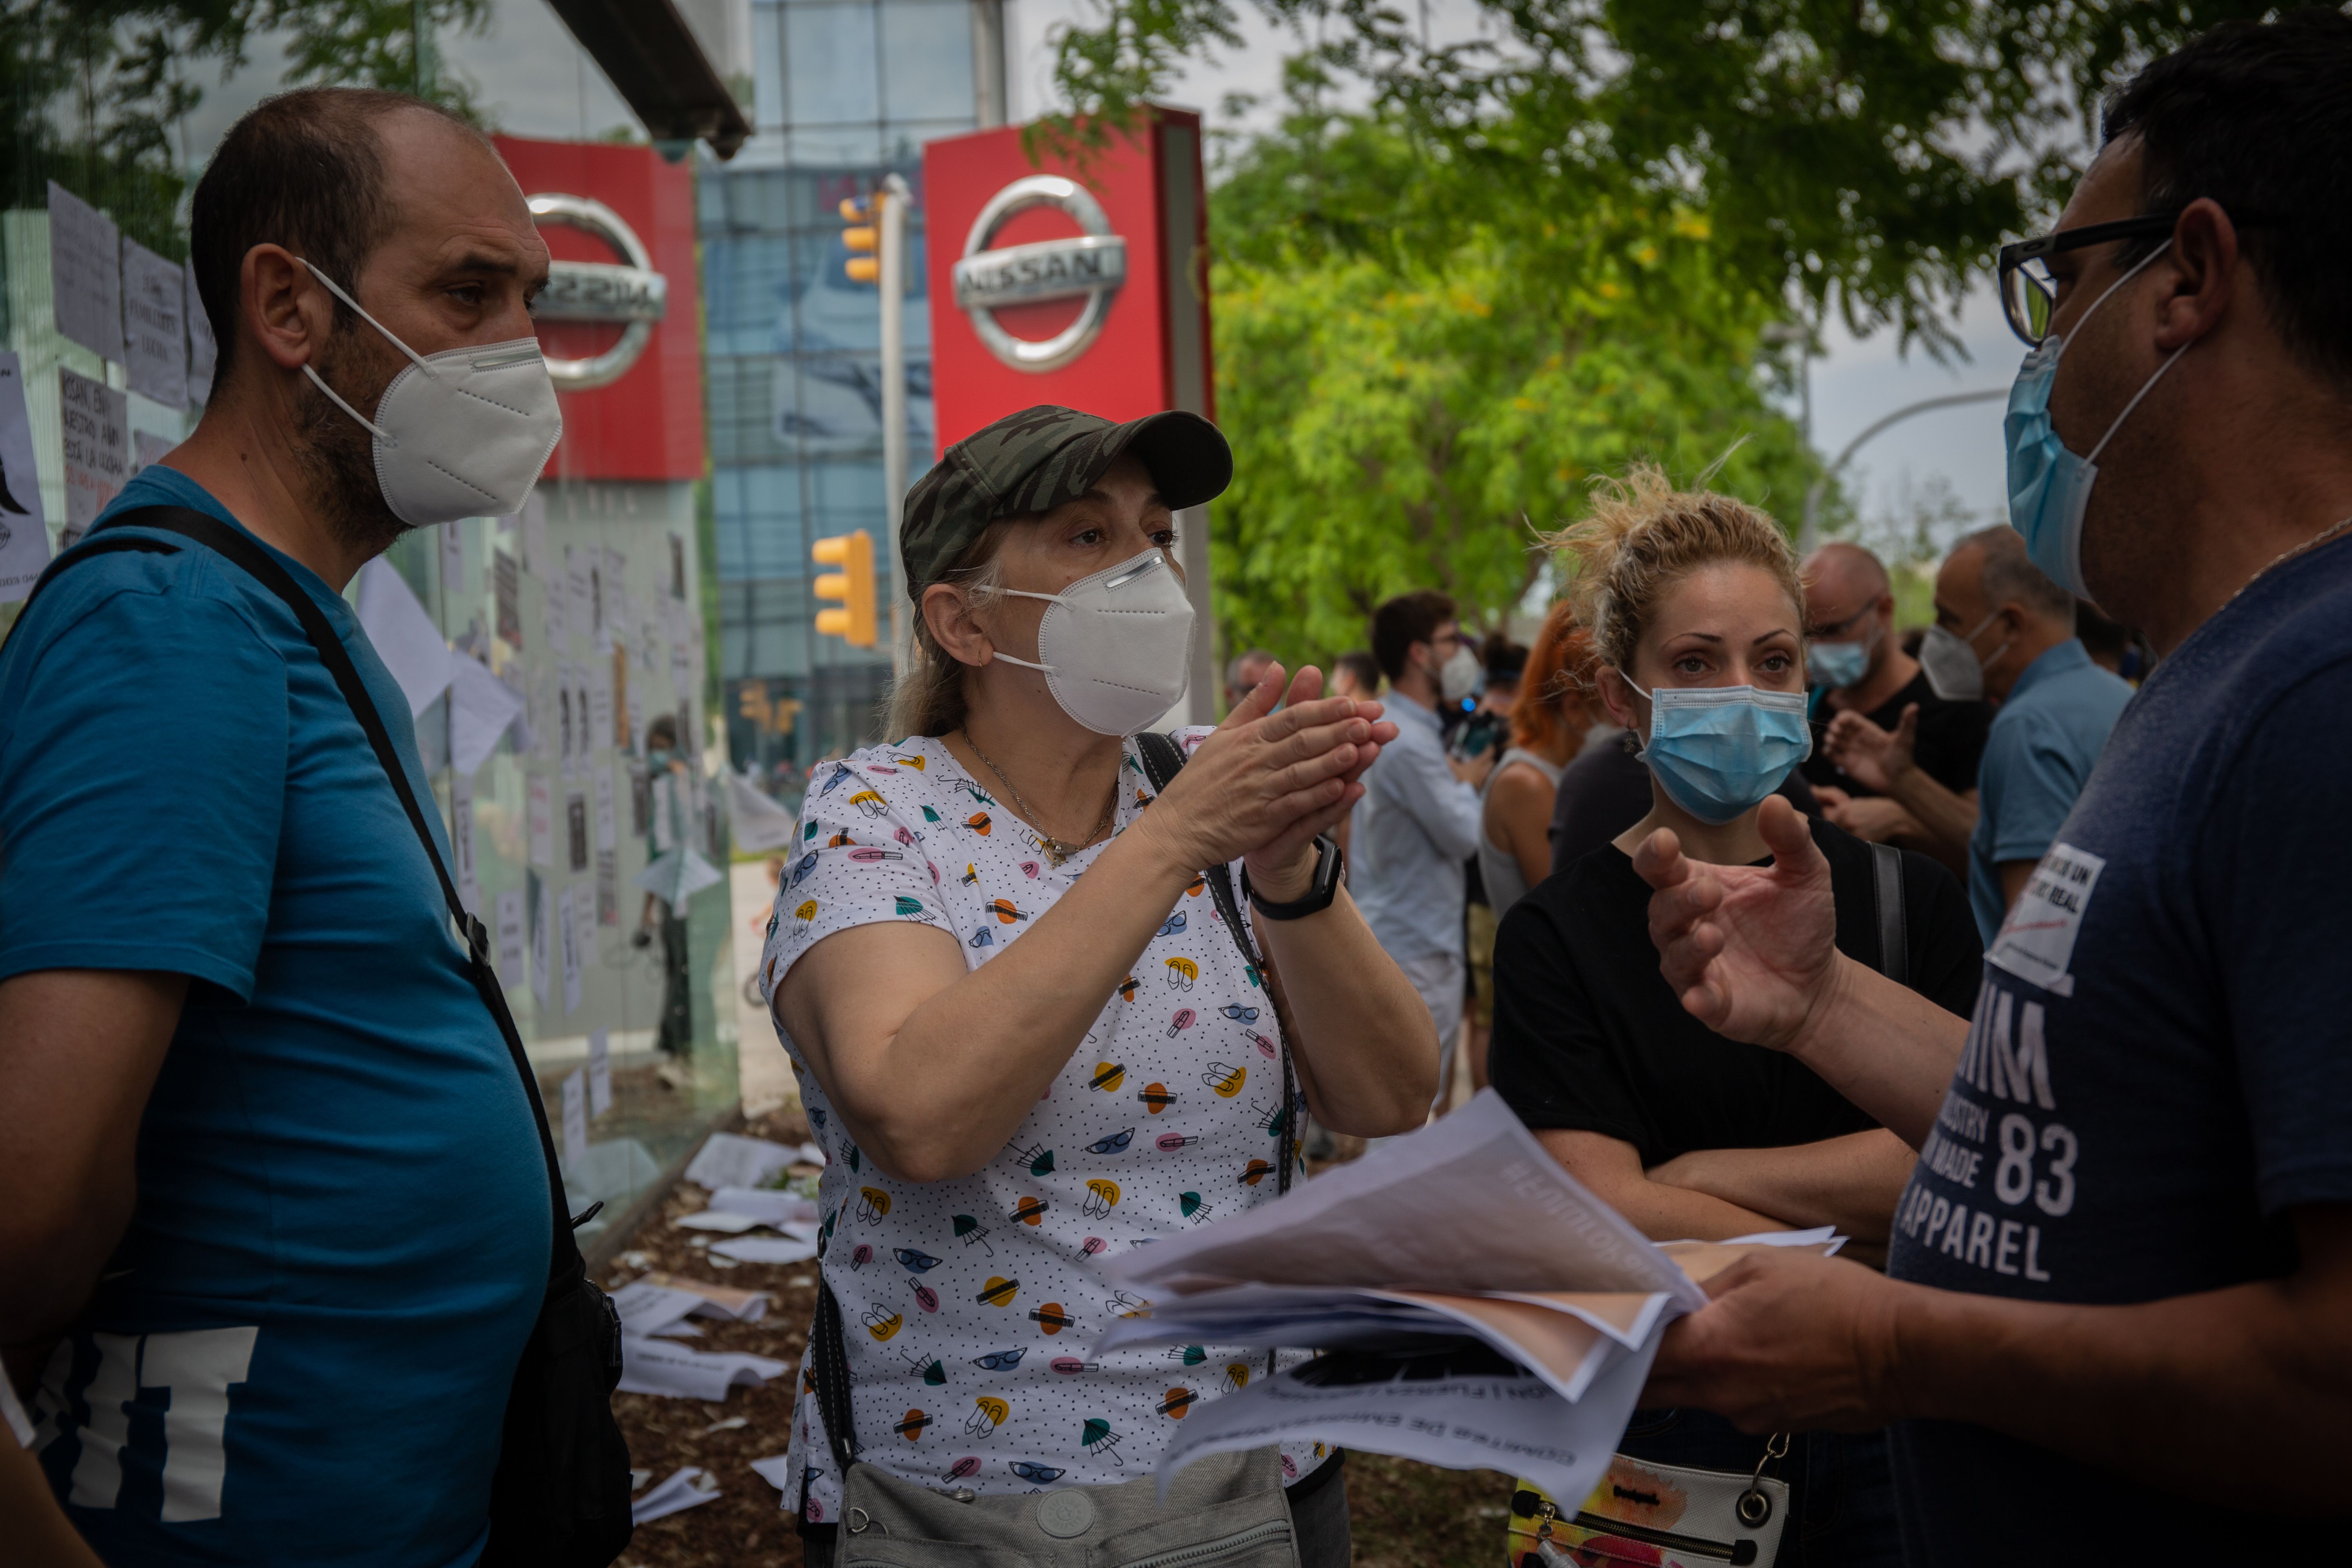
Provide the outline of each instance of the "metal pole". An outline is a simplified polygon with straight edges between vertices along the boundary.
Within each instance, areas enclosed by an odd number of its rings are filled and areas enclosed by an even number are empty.
[[[883,426],[886,566],[879,575],[889,596],[889,633],[894,676],[904,671],[909,648],[906,597],[896,583],[900,563],[899,531],[908,466],[904,329],[905,276],[905,218],[912,193],[904,179],[894,172],[885,176],[879,194],[878,279],[880,296],[881,417]]]
[[[1806,492],[1798,547],[1801,554],[1810,552],[1818,542],[1817,527],[1818,508],[1828,483],[1863,445],[1890,426],[1913,416],[1939,409],[2008,397],[2011,389],[2004,387],[1930,398],[1903,406],[1875,421],[1853,438],[1825,468]]]

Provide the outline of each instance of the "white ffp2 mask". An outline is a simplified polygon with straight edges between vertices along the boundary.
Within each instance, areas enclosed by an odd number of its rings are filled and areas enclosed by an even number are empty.
[[[1476,689],[1482,668],[1475,652],[1465,645],[1457,644],[1455,650],[1441,666],[1438,674],[1441,698],[1449,705],[1459,704]]]
[[[996,652],[996,659],[1043,672],[1056,703],[1074,720],[1097,734],[1129,735],[1169,711],[1188,688],[1195,613],[1183,584],[1161,551],[1157,548],[1076,582],[1057,595],[1005,589],[1008,595],[1048,601],[1038,632],[1038,663]]]
[[[562,416],[542,353],[535,336],[421,356],[365,311],[342,288],[304,261],[313,277],[414,362],[389,383],[371,421],[338,395],[306,363],[304,373],[332,402],[373,434],[375,471],[384,502],[395,516],[415,527],[431,526],[473,516],[505,516],[520,510],[562,433]]]

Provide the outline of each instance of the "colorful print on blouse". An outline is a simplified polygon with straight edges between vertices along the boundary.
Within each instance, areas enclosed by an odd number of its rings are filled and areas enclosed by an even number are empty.
[[[788,1036],[778,1036],[793,1063],[811,1127],[831,1157],[821,1184],[823,1269],[841,1309],[861,1458],[922,1485],[1015,1494],[1055,1485],[1111,1485],[1150,1474],[1175,1425],[1202,1403],[1239,1390],[1266,1367],[1265,1352],[1201,1345],[1087,1355],[1103,1325],[1146,1304],[1110,1287],[1091,1260],[1275,1198],[1283,1121],[1280,1028],[1260,975],[1243,958],[1202,879],[1183,892],[1034,1111],[985,1169],[961,1180],[919,1185],[890,1179],[862,1157]],[[1055,868],[1025,828],[933,738],[863,750],[813,776],[761,956],[761,990],[768,997],[799,955],[833,932],[883,921],[927,923],[955,935],[974,969],[1026,932],[1101,852],[1097,845]],[[791,1451],[811,1522],[835,1520],[841,1492],[804,1357]],[[1126,830],[1151,795],[1131,741],[1113,834]],[[1284,1471],[1295,1480],[1325,1457],[1317,1445],[1285,1447]],[[1188,755],[1210,731],[1179,732]]]

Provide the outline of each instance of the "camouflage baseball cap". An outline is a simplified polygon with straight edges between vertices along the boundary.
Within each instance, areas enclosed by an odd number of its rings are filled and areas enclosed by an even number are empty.
[[[908,594],[915,598],[947,572],[990,522],[1001,518],[1044,512],[1086,494],[1119,457],[1130,453],[1144,463],[1163,498],[1173,510],[1198,504],[1221,494],[1232,479],[1233,456],[1223,436],[1208,420],[1189,412],[1166,410],[1122,425],[1066,407],[1045,405],[1004,416],[951,446],[907,495],[902,516],[901,552]]]

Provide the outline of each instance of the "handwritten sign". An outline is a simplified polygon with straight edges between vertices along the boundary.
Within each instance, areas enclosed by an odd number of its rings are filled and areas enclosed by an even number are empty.
[[[124,357],[121,277],[121,242],[118,227],[110,218],[52,180],[47,183],[52,295],[58,329],[63,336],[105,359],[121,362]]]
[[[79,540],[129,479],[129,417],[127,395],[60,367],[61,404],[60,416],[67,506],[65,543]]]
[[[25,599],[51,557],[19,360],[16,353],[0,352],[0,604]]]
[[[135,241],[125,239],[121,249],[124,352],[129,390],[175,409],[187,404],[189,374],[185,327],[185,278],[182,266],[146,248]]]

